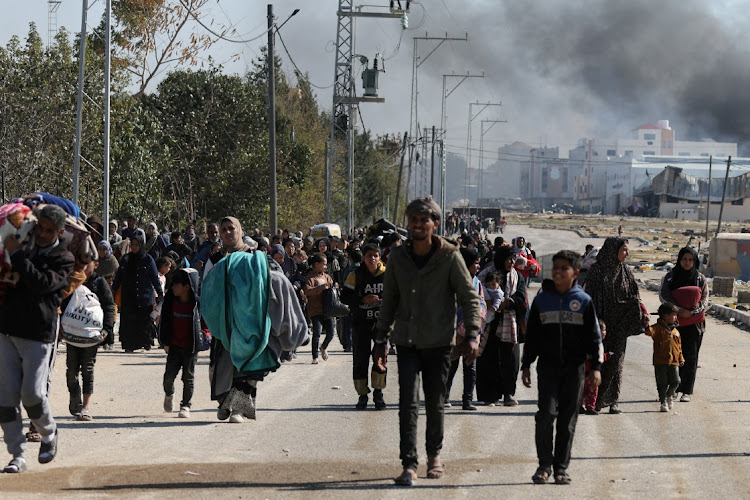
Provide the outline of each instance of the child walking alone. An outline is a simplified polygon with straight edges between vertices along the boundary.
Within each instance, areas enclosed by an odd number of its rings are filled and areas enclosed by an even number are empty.
[[[530,365],[538,358],[537,368],[538,382],[538,410],[535,417],[536,423],[535,438],[539,465],[531,480],[536,484],[546,483],[553,470],[555,483],[563,485],[570,484],[572,478],[567,474],[584,378],[586,358],[591,359],[590,377],[593,385],[598,386],[601,381],[600,369],[603,358],[603,350],[598,322],[591,298],[575,281],[580,271],[581,255],[569,250],[563,250],[553,255],[552,279],[544,280],[541,290],[534,300],[530,312],[522,364],[522,382],[527,387],[531,387]],[[557,424],[553,450],[553,428],[556,418]]]
[[[659,318],[655,325],[649,326],[647,317],[644,321],[645,333],[653,338],[653,362],[661,412],[667,412],[672,409],[674,395],[680,383],[679,368],[685,361],[682,353],[680,333],[677,329],[678,324],[677,315],[678,311],[676,306],[665,302],[660,305],[658,312]]]
[[[188,418],[190,414],[191,401],[194,389],[194,376],[197,357],[202,345],[202,333],[199,300],[197,293],[199,280],[198,271],[192,268],[185,268],[175,272],[171,288],[167,293],[164,300],[158,334],[160,343],[167,354],[166,366],[163,380],[164,396],[164,411],[171,413],[173,409],[174,382],[179,372],[182,371],[183,392],[178,418]]]

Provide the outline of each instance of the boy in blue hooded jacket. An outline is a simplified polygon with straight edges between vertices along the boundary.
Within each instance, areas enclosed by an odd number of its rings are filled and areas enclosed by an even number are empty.
[[[581,256],[571,250],[562,250],[553,256],[552,279],[543,280],[542,289],[533,301],[527,326],[527,333],[522,362],[522,382],[527,387],[531,387],[530,365],[538,358],[537,368],[538,382],[538,410],[535,417],[536,425],[535,437],[539,466],[531,480],[537,484],[545,483],[554,469],[555,484],[569,484],[572,480],[567,473],[585,373],[585,361],[591,359],[590,377],[592,385],[597,386],[601,383],[600,369],[603,358],[603,350],[597,317],[591,299],[576,282],[580,270]],[[557,418],[557,430],[553,450],[553,426]]]

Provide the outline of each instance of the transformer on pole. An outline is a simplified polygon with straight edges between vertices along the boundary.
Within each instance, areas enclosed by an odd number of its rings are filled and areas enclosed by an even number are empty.
[[[354,123],[358,105],[363,102],[383,103],[386,99],[371,95],[377,89],[377,65],[368,70],[362,75],[366,90],[361,97],[356,96],[354,74],[355,18],[387,18],[402,19],[404,15],[403,11],[383,12],[363,11],[362,7],[354,8],[353,0],[339,0],[335,58],[333,98],[328,166],[330,174],[330,181],[327,185],[326,198],[326,207],[331,207],[326,212],[327,222],[345,223],[346,233],[350,234],[353,227],[353,181]]]

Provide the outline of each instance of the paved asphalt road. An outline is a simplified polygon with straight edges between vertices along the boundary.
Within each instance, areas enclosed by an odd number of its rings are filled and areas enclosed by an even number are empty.
[[[478,412],[465,412],[456,406],[446,411],[446,433],[443,454],[447,475],[441,480],[427,480],[423,461],[415,488],[399,490],[390,479],[399,473],[396,362],[391,360],[386,411],[355,411],[356,396],[351,381],[351,359],[334,340],[329,361],[312,366],[309,347],[301,349],[297,361],[284,365],[259,386],[258,419],[239,425],[216,421],[215,405],[209,400],[206,352],[200,355],[191,419],[179,419],[162,411],[162,384],[165,356],[160,350],[130,354],[100,351],[98,358],[92,423],[77,422],[68,414],[64,349],[59,353],[52,384],[52,407],[60,428],[60,451],[55,461],[45,467],[35,462],[38,444],[29,444],[29,472],[19,475],[0,475],[0,498],[98,497],[163,498],[167,495],[194,498],[424,498],[619,497],[740,498],[749,496],[750,444],[750,398],[747,393],[750,374],[750,334],[709,317],[693,403],[676,403],[673,413],[659,413],[651,357],[651,340],[644,336],[632,337],[628,344],[620,415],[581,416],[578,423],[570,472],[574,480],[571,486],[534,486],[529,479],[537,465],[533,437],[536,390],[519,386],[517,408],[480,407]],[[555,242],[542,242],[551,232],[538,233],[514,227],[504,235],[524,234],[544,253],[565,246],[580,248],[585,244],[570,232],[555,233]],[[655,310],[659,302],[653,293],[641,291],[649,310]],[[419,449],[424,461],[424,413],[420,415]],[[454,383],[452,400],[460,399],[461,374]]]

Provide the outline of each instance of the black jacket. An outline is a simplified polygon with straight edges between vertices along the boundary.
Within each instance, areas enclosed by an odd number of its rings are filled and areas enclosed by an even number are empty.
[[[12,271],[20,273],[20,278],[15,288],[9,289],[4,303],[0,308],[0,333],[21,338],[48,343],[55,342],[58,322],[58,309],[62,301],[62,291],[68,284],[67,279],[74,266],[74,256],[59,242],[56,246],[43,255],[37,254],[29,260],[27,253],[20,249],[11,255]]]
[[[198,270],[191,268],[177,270],[177,273],[188,273],[190,281],[191,288],[195,302],[193,310],[193,345],[192,354],[197,354],[200,350],[204,333],[202,329],[199,298],[198,292],[199,282]],[[162,306],[161,317],[158,330],[158,337],[160,345],[169,347],[173,332],[172,322],[173,318],[172,311],[173,302],[176,300],[173,292],[170,288],[167,292]]]

